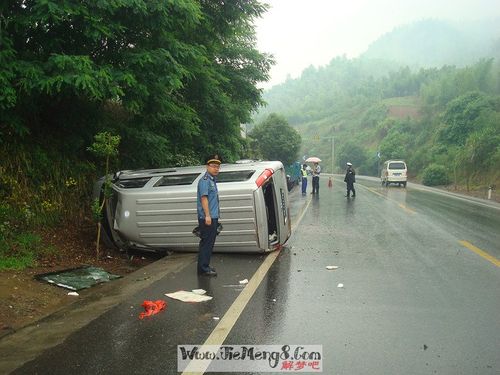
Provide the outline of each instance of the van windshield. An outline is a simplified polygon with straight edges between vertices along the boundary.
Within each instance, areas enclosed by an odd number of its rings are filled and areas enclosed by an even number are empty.
[[[218,174],[217,179],[217,183],[236,182],[240,182],[249,180],[255,172],[255,170],[244,170],[240,171],[222,171]]]
[[[406,168],[405,163],[399,162],[395,162],[397,163],[390,163],[388,169],[404,169]]]

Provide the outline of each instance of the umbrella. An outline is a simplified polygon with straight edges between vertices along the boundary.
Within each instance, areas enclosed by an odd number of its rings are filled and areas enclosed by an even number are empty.
[[[317,157],[310,157],[306,159],[305,162],[309,162],[316,163],[322,162],[320,161],[322,160]]]

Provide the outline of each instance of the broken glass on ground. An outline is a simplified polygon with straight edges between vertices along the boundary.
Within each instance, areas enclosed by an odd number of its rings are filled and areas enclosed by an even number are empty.
[[[102,268],[90,266],[81,267],[53,272],[44,274],[36,275],[35,279],[42,281],[75,291],[91,287],[97,284],[107,282],[121,277],[121,276],[108,273]]]

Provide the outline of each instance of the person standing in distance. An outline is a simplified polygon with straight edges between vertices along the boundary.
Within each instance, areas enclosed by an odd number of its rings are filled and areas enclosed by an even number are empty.
[[[354,188],[355,178],[355,171],[352,166],[352,163],[348,162],[345,164],[347,165],[346,174],[344,179],[344,183],[345,181],[347,185],[347,192],[346,197],[350,198],[350,193],[352,190],[352,197],[355,197],[356,193]]]
[[[319,176],[321,172],[321,168],[317,162],[315,162],[313,167],[312,170],[312,194],[319,194]]]
[[[217,153],[209,156],[205,159],[206,171],[198,183],[197,192],[197,211],[200,237],[197,270],[199,275],[212,276],[217,276],[216,270],[210,267],[210,261],[217,233],[218,220],[220,216],[219,198],[216,180],[216,178],[220,171],[221,159]]]
[[[306,164],[303,164],[301,171],[302,185],[302,195],[304,195],[306,194],[307,186],[307,175],[308,173]]]

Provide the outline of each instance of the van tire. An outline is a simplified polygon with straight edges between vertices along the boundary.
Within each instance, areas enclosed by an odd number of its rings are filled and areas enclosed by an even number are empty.
[[[119,250],[118,246],[113,242],[108,234],[106,229],[103,224],[101,224],[103,226],[101,229],[100,241],[102,245],[104,245],[106,248],[114,250]]]
[[[403,182],[403,187],[406,188],[407,184],[407,182]]]
[[[106,214],[107,209],[107,205],[105,204],[102,209],[103,216],[101,220],[101,230],[100,241],[106,248],[116,250],[121,250],[117,244],[113,241],[111,231],[112,230]],[[102,194],[101,195],[101,199],[103,199]]]

